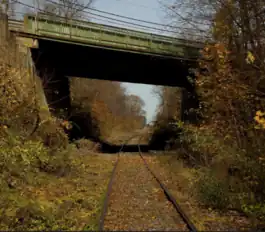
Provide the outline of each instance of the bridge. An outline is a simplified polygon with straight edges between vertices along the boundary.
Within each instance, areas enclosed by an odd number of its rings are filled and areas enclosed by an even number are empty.
[[[66,18],[56,17],[51,18],[44,15],[37,17],[30,15],[24,15],[24,21],[9,20],[9,30],[19,38],[23,38],[24,44],[31,48],[32,54],[34,59],[38,59],[37,69],[41,69],[40,63],[48,63],[61,72],[64,76],[71,76],[127,82],[149,84],[175,86],[180,86],[188,88],[187,75],[189,75],[188,69],[196,64],[196,61],[199,55],[199,50],[203,47],[202,43],[180,39],[132,30],[83,21],[78,21],[66,22]]]
[[[75,20],[72,23],[66,22],[64,18],[58,17],[52,20],[47,16],[36,17],[27,14],[24,18],[24,22],[13,20],[9,21],[9,28],[12,32],[16,32],[21,36],[34,39],[41,39],[81,45],[83,46],[98,47],[136,53],[147,54],[155,56],[172,57],[170,58],[177,59],[190,60],[197,59],[198,55],[198,51],[204,44],[194,41],[192,41],[148,33],[127,29],[95,23]],[[37,47],[36,43],[33,47]]]
[[[95,23],[75,20],[70,22],[63,18],[57,17],[51,17],[43,15],[36,17],[33,15],[24,15],[24,21],[8,20],[8,26],[10,31],[15,34],[17,38],[21,39],[26,46],[31,49],[31,53],[39,76],[43,79],[48,76],[51,79],[56,80],[46,89],[53,89],[62,94],[56,96],[51,93],[46,93],[49,102],[55,101],[63,108],[69,105],[69,99],[63,104],[57,100],[63,96],[69,95],[68,77],[79,77],[137,83],[185,87],[191,93],[193,89],[186,77],[190,75],[189,68],[196,66],[196,61],[199,55],[199,51],[203,46],[201,42],[192,41],[148,33]]]

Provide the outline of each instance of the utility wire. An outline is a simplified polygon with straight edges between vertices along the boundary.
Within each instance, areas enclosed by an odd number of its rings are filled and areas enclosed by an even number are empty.
[[[113,26],[113,24],[120,26],[124,26],[125,29],[126,29],[125,27],[129,25],[123,24],[125,23],[114,22],[110,20],[103,19],[99,17],[91,16],[89,16],[89,20],[90,19],[98,20],[104,23],[111,23],[108,25],[112,26],[111,25]],[[142,30],[144,32],[143,28],[135,26],[132,26],[131,24],[130,28],[132,28],[136,30]],[[16,14],[18,15],[22,15],[21,16],[25,15],[25,12],[13,11],[15,12],[11,12]],[[81,17],[82,19],[87,20],[87,18],[82,16]],[[149,29],[153,31],[155,30],[153,29]]]
[[[162,5],[169,10],[173,11],[174,14],[176,14],[183,20],[189,24],[194,27],[199,31],[200,31],[204,32],[204,30],[200,29],[197,25],[192,22],[191,22],[188,20],[187,20],[180,14],[176,11],[170,7],[169,7],[164,4],[159,0],[158,0],[161,5]]]
[[[112,20],[118,22],[124,23],[127,24],[144,28],[146,28],[154,30],[166,32],[173,33],[177,33],[177,31],[173,31],[164,29],[157,28],[143,25],[134,23],[121,20],[105,16],[104,16],[90,12],[86,11],[82,11],[82,12],[87,13],[91,15],[97,16],[101,18]],[[28,4],[20,2],[21,1],[16,1],[16,3],[17,3],[30,8],[32,9],[36,9],[36,8]],[[38,8],[37,10],[41,12],[46,13],[48,15],[53,15],[52,13]],[[61,4],[57,3],[50,0],[45,0],[51,3],[55,4],[59,6],[64,6]],[[190,34],[188,35],[195,36],[199,36],[196,34]],[[55,16],[63,18],[63,17],[56,15]],[[78,21],[77,19],[76,21]],[[181,29],[180,27],[179,29]]]
[[[111,20],[117,21],[119,22],[126,23],[130,25],[139,26],[139,27],[151,29],[165,32],[174,33],[182,33],[180,32],[174,31],[166,29],[157,28],[139,24],[122,20],[113,18],[106,16],[96,14],[89,11],[83,10],[82,12],[92,15],[97,16]],[[107,14],[115,15],[117,17],[124,17],[128,19],[142,22],[147,23],[151,23],[156,25],[160,25],[165,27],[169,27],[179,29],[181,29],[183,34],[183,30],[188,30],[188,31],[192,30],[192,29],[190,28],[186,28],[173,26],[168,26],[163,24],[155,23],[149,21],[141,20],[129,17],[121,16],[116,14],[110,13],[103,11],[98,10],[91,8],[86,8],[88,9],[100,12]],[[46,0],[46,1],[56,5],[59,6],[63,7],[64,5],[61,4],[53,1],[51,0]],[[185,33],[185,35],[194,36],[200,36],[197,34],[193,34],[189,32],[190,33]],[[200,31],[200,33],[205,32],[204,30],[198,28],[197,30],[195,29],[193,29],[194,30],[197,31]],[[205,36],[203,37],[209,39],[209,37]],[[83,5],[77,4],[78,6],[82,6]],[[74,9],[76,9],[75,7]]]
[[[119,15],[117,14],[104,11],[96,9],[89,7],[85,8],[89,10],[89,12],[84,10],[82,11],[88,13],[92,14],[91,13],[90,11],[93,11],[105,14],[114,16],[116,17],[130,20],[144,23],[149,24],[160,26],[173,28],[178,29],[184,29],[183,27],[179,27],[170,25],[167,25],[159,23],[143,20],[130,17],[126,16]],[[46,1],[56,5],[63,6],[63,5],[59,3],[52,0],[46,0]],[[77,6],[83,6],[80,4],[74,4]],[[197,29],[187,28],[190,30],[195,30]],[[204,30],[198,29],[202,32]],[[103,16],[101,17],[105,17],[107,16]],[[76,9],[75,7],[74,9]],[[118,18],[117,20],[119,20]]]

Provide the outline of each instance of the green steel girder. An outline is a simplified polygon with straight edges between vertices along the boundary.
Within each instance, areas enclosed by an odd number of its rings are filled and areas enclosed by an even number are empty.
[[[81,21],[65,22],[65,19],[60,18],[56,18],[56,20],[52,20],[47,17],[43,16],[36,18],[31,15],[26,15],[24,18],[24,33],[32,35],[40,38],[44,37],[53,40],[57,40],[86,45],[91,45],[127,51],[157,55],[178,57],[184,59],[197,59],[199,55],[199,50],[203,47],[202,43],[181,39],[177,39],[172,37],[163,36],[126,29],[94,23]]]

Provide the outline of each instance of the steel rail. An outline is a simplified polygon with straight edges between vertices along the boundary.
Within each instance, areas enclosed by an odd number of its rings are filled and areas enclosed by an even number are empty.
[[[116,160],[111,174],[107,188],[106,194],[103,205],[99,221],[99,223],[98,227],[99,231],[103,231],[104,226],[104,222],[108,207],[109,199],[111,192],[114,178],[115,174],[115,172],[117,168],[120,158],[120,154],[122,151],[124,146],[132,139],[138,135],[133,135],[133,136],[127,139],[122,145],[118,153],[118,155],[117,160]]]
[[[188,228],[191,232],[196,232],[198,231],[194,224],[192,222],[177,202],[173,195],[171,194],[167,188],[162,182],[155,174],[151,169],[146,161],[143,156],[140,148],[140,144],[138,143],[139,154],[145,165],[148,170],[152,175],[158,183],[163,191],[168,200],[172,203],[173,206],[186,224]],[[140,137],[139,141],[141,139]]]
[[[140,145],[138,141],[138,153],[147,169],[158,183],[159,185],[163,191],[168,201],[170,201],[177,212],[181,217],[187,226],[190,232],[197,232],[198,230],[177,202],[173,195],[171,194],[167,188],[151,169],[148,164],[146,160],[145,160],[141,151]],[[122,145],[118,153],[118,156],[113,168],[109,181],[106,192],[106,194],[103,205],[99,221],[99,225],[98,227],[99,231],[103,231],[104,227],[104,222],[108,207],[109,199],[112,189],[112,187],[114,180],[115,173],[120,159],[120,154],[122,151],[125,145],[132,139],[138,135],[133,135],[133,136],[126,140]],[[142,137],[140,137],[139,142],[141,138]]]

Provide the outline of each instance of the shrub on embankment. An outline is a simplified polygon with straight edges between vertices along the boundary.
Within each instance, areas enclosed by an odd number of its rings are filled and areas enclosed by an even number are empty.
[[[67,137],[63,131],[63,127],[61,121],[55,118],[46,116],[45,119],[41,119],[40,115],[43,110],[40,102],[39,89],[37,89],[37,77],[29,62],[30,51],[25,49],[24,53],[20,51],[13,37],[10,37],[9,41],[1,41],[0,46],[0,91],[1,95],[0,100],[0,125],[8,128],[9,131],[15,136],[19,136],[23,140],[33,139],[42,140],[45,145],[52,147],[56,147],[66,146],[68,142]]]
[[[183,124],[176,130],[172,121],[166,126],[166,122],[162,122],[164,127],[158,122],[154,131],[153,140],[154,144],[160,143],[165,148],[175,152],[175,158],[181,160],[185,165],[196,177],[194,182],[190,184],[190,190],[200,203],[206,207],[210,207],[215,209],[224,211],[231,209],[237,210],[247,215],[252,218],[254,223],[259,223],[263,221],[265,217],[264,204],[264,186],[265,170],[264,172],[265,161],[261,156],[254,158],[252,153],[248,153],[244,150],[239,148],[236,144],[228,141],[222,137],[210,126],[196,126]],[[176,126],[181,124],[175,121]]]
[[[67,149],[58,148],[55,150],[43,145],[42,141],[23,141],[19,138],[9,134],[7,128],[0,128],[5,138],[0,140],[1,147],[0,152],[0,228],[4,230],[96,230],[103,197],[108,178],[112,168],[112,162],[108,159],[87,153],[81,150],[77,150],[72,146],[68,146]]]
[[[68,137],[64,132],[62,124],[60,120],[55,118],[49,117],[41,121],[39,115],[41,110],[37,94],[35,79],[35,75],[27,64],[27,57],[25,53],[20,53],[12,37],[8,42],[4,41],[0,41],[0,142],[0,225],[1,229],[44,229],[48,222],[50,214],[43,215],[43,210],[36,199],[30,198],[21,195],[26,190],[50,179],[49,175],[56,176],[64,176],[68,174],[72,166],[69,159],[68,142]]]
[[[71,128],[68,121],[50,116],[44,116],[35,82],[37,77],[27,65],[27,56],[20,52],[12,40],[1,44],[0,49],[0,151],[0,228],[4,230],[83,230],[95,230],[102,203],[102,199],[112,166],[109,156],[106,160],[97,154],[91,155],[86,151],[93,145],[88,141],[77,141],[78,150],[68,142],[68,135],[64,132]],[[116,122],[116,127],[120,123],[109,111],[105,104],[95,102],[92,114],[96,120],[105,125],[104,130],[105,135],[111,132]],[[91,118],[87,117],[90,112],[83,110],[74,113],[77,117],[81,111],[81,120],[86,120],[86,128],[98,136],[96,127],[91,126]],[[120,104],[116,103],[113,108]],[[83,99],[78,99],[83,103]],[[130,123],[125,123],[131,127]]]
[[[197,71],[196,76],[196,89],[201,103],[200,107],[197,111],[201,118],[200,125],[191,125],[183,124],[181,127],[181,134],[177,133],[172,137],[177,147],[176,156],[184,161],[187,166],[196,170],[196,180],[192,188],[198,200],[206,206],[222,210],[235,209],[244,213],[250,217],[255,221],[265,222],[265,187],[264,183],[265,175],[265,160],[264,156],[265,148],[264,143],[265,135],[263,123],[264,123],[264,114],[256,110],[264,108],[264,101],[255,88],[244,81],[245,76],[237,68],[232,65],[230,54],[223,44],[217,44],[212,46],[208,46],[204,49],[203,54],[204,60],[200,61],[202,69]],[[250,66],[246,63],[249,70],[248,75],[253,75]],[[253,60],[250,53],[246,60]],[[172,126],[172,122],[167,122],[167,127]],[[262,125],[259,127],[255,120]],[[175,120],[175,124],[178,124],[178,120]],[[164,98],[162,102],[167,102]]]
[[[176,146],[176,142],[179,137],[181,130],[176,123],[172,120],[159,120],[161,121],[156,121],[153,127],[151,137],[149,141],[149,144],[152,149],[166,149],[164,150],[172,149],[172,145]]]
[[[263,221],[265,216],[264,211],[264,181],[265,176],[263,159],[260,157],[255,158],[252,153],[247,153],[246,150],[238,148],[236,144],[231,143],[222,137],[210,127],[206,127],[184,126],[182,134],[179,141],[182,145],[178,150],[178,158],[182,159],[188,166],[193,167],[197,170],[196,193],[197,197],[204,205],[218,209],[235,209],[246,214],[254,219],[259,219]]]

